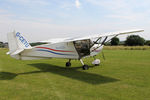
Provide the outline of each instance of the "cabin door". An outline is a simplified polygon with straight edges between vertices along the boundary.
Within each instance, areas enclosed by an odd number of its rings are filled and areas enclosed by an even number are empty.
[[[80,58],[86,56],[90,55],[90,45],[91,43],[89,39],[88,40],[84,40],[74,41],[74,44],[77,51],[80,57]]]

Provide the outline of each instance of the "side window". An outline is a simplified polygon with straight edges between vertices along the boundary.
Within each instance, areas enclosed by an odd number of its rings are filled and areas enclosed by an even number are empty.
[[[91,44],[90,40],[82,40],[78,41],[75,41],[74,44],[77,51],[80,57],[86,56],[90,54],[90,48]]]

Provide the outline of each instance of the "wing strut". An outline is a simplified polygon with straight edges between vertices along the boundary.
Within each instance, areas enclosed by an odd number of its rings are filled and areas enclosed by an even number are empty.
[[[112,38],[108,40],[109,41],[103,42],[106,43],[112,40]],[[119,36],[117,35],[113,37],[113,38]]]
[[[103,41],[101,44],[101,46],[104,44],[108,37],[108,35]]]
[[[106,37],[105,38],[101,44],[99,42],[100,46],[99,46],[93,50],[92,51],[92,52],[95,51],[95,50],[103,45],[104,45],[105,41],[107,40],[108,36]],[[95,41],[97,42],[94,42],[94,44],[98,42],[97,41],[101,39],[102,38],[100,38]]]

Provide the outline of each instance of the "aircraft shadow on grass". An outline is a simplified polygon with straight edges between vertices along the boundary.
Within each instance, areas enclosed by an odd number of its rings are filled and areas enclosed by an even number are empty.
[[[99,75],[100,74],[89,73],[84,71],[80,71],[76,70],[82,67],[75,67],[67,68],[54,65],[42,63],[36,63],[34,64],[29,64],[29,65],[37,68],[41,70],[39,71],[35,71],[22,73],[14,74],[16,73],[4,72],[0,72],[0,80],[10,80],[15,78],[16,76],[21,75],[34,74],[39,73],[43,73],[48,72],[64,76],[70,78],[81,81],[91,84],[101,84],[113,82],[120,81],[117,79],[105,76]]]

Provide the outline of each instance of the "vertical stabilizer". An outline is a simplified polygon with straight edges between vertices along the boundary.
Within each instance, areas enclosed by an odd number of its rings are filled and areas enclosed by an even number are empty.
[[[25,49],[31,49],[32,48],[25,38],[18,32],[14,32],[16,31],[12,32],[11,32],[7,34],[8,39],[9,51],[7,54],[14,55],[16,55],[20,53]]]

